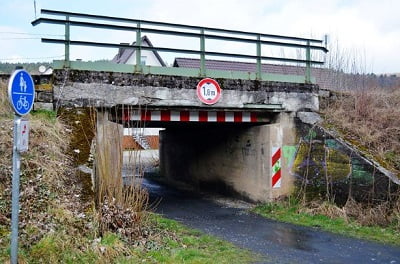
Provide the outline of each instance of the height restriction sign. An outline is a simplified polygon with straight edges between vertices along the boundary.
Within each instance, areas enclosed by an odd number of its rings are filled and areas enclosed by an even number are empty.
[[[200,101],[206,104],[210,105],[214,104],[220,99],[221,95],[221,89],[218,83],[218,82],[213,79],[209,78],[205,78],[200,81],[197,86],[197,95]]]

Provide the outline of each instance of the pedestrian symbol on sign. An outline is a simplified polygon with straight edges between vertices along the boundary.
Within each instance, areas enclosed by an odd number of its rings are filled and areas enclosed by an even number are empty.
[[[26,82],[23,77],[23,76],[22,72],[20,75],[20,91],[24,93],[26,92],[27,87]]]

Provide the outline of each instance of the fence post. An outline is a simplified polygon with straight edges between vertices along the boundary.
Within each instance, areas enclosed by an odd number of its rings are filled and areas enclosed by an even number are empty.
[[[257,36],[257,49],[256,53],[257,57],[257,79],[260,80],[262,79],[262,75],[261,77],[262,72],[261,57],[261,36],[259,33]]]
[[[142,71],[141,58],[141,44],[142,46],[141,39],[141,31],[140,26],[141,28],[140,20],[138,23],[137,21],[136,39],[136,46],[138,46],[136,49],[136,59],[135,72],[140,72]]]
[[[200,58],[200,76],[204,77],[206,75],[205,62],[205,42],[204,29],[201,29],[200,34],[201,32],[200,43],[200,53],[201,51]]]
[[[310,42],[311,41],[307,40],[306,57],[306,66],[305,79],[306,83],[311,83],[311,55]]]
[[[64,67],[69,68],[70,66],[70,28],[69,17],[67,14],[66,18],[65,29],[65,54],[64,63]]]

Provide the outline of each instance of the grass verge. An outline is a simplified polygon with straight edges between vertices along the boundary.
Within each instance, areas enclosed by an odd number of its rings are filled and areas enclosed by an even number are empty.
[[[268,218],[280,221],[304,226],[317,228],[322,230],[357,238],[365,239],[399,246],[400,244],[400,233],[396,227],[394,226],[383,227],[375,225],[369,226],[364,226],[358,223],[353,218],[345,218],[338,216],[328,216],[324,214],[313,214],[305,212],[304,206],[296,202],[277,202],[275,203],[266,203],[258,206],[253,209],[254,212]],[[321,205],[332,210],[337,210],[338,208],[334,205],[329,204],[325,202]]]
[[[90,235],[85,235],[77,233],[70,233],[68,229],[60,230],[56,232],[49,233],[29,248],[21,248],[19,254],[19,263],[94,263],[232,263],[232,259],[237,263],[252,263],[258,260],[258,256],[246,250],[238,248],[229,243],[188,228],[175,221],[158,216],[160,215],[151,214],[149,219],[152,231],[151,238],[133,245],[129,245],[120,235],[110,232],[105,234],[100,238],[96,238]],[[0,261],[6,261],[9,257],[9,249],[6,247],[0,250]]]

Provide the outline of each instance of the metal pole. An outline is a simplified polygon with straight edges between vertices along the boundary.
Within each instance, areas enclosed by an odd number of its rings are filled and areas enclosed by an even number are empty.
[[[19,133],[18,128],[19,130],[19,125],[21,121],[21,117],[18,115],[14,115],[14,125],[13,156],[13,165],[12,188],[12,206],[11,239],[11,264],[17,264],[18,260],[18,225],[19,219],[18,221],[19,215],[19,195],[20,173],[20,154],[17,149],[17,145]]]
[[[136,39],[136,44],[138,47],[136,50],[136,72],[140,72],[142,71],[141,58],[141,44],[142,46],[141,39],[142,41],[141,32],[141,26],[140,22],[137,22]]]
[[[200,43],[200,53],[201,51],[200,58],[200,74],[203,78],[206,75],[205,70],[205,42],[204,29],[201,29],[200,34],[201,32]]]
[[[65,25],[65,59],[65,67],[69,68],[70,66],[70,28],[69,17],[67,14],[66,18],[66,22],[67,21]]]
[[[306,54],[306,70],[305,79],[306,83],[311,83],[311,55],[310,42],[308,39],[307,43]]]
[[[262,67],[261,64],[261,37],[259,33],[257,36],[257,52],[256,50],[257,56],[257,79],[261,80]]]

